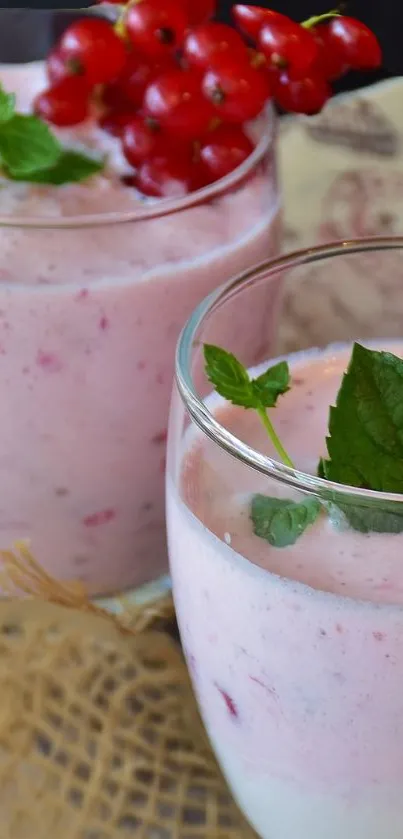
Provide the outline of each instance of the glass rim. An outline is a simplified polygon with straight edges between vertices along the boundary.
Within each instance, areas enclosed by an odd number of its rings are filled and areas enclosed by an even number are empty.
[[[124,212],[114,211],[103,213],[75,215],[54,219],[44,216],[25,216],[19,217],[0,214],[0,228],[25,229],[57,229],[96,228],[104,226],[128,224],[166,216],[206,203],[223,194],[243,181],[264,158],[273,145],[276,127],[276,116],[272,106],[269,102],[265,114],[265,122],[266,126],[260,139],[250,156],[232,172],[214,183],[181,198],[163,199],[148,202],[146,198],[141,206],[131,211]]]
[[[260,452],[238,438],[222,425],[208,409],[194,387],[191,371],[191,362],[196,334],[207,317],[220,305],[228,300],[232,294],[245,286],[253,285],[261,280],[269,280],[284,270],[299,267],[331,258],[365,252],[403,250],[403,236],[384,236],[335,241],[327,244],[300,249],[260,263],[231,279],[206,297],[193,312],[183,328],[177,344],[175,362],[175,380],[181,398],[190,417],[202,432],[231,456],[264,475],[294,489],[335,502],[353,498],[364,505],[376,502],[403,502],[403,493],[381,492],[333,482],[290,467]]]

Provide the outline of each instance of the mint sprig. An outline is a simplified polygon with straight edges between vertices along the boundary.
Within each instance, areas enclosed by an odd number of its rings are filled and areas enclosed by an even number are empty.
[[[215,345],[204,344],[205,369],[208,379],[219,394],[235,405],[256,411],[280,457],[286,465],[294,468],[293,463],[280,440],[267,413],[267,409],[275,407],[278,398],[290,389],[290,376],[288,363],[284,361],[278,362],[255,379],[251,379],[247,370],[234,355]],[[285,547],[293,544],[318,517],[321,507],[320,503],[314,498],[310,497],[299,502],[260,495],[255,495],[252,499],[250,512],[254,533],[267,541],[274,547]]]
[[[64,149],[45,122],[33,115],[21,114],[15,111],[15,94],[7,94],[0,85],[0,167],[3,175],[12,180],[60,185],[80,181],[103,170],[104,161],[95,159],[80,152]]]
[[[271,408],[276,405],[278,397],[289,390],[290,375],[287,361],[280,362],[270,368],[257,378],[251,379],[247,370],[233,354],[215,345],[205,344],[204,348],[205,368],[207,377],[217,392],[226,399],[235,405],[256,410],[276,450],[285,464],[294,469],[293,463],[282,444],[267,413],[267,408]]]
[[[335,405],[330,408],[328,436],[326,440],[328,457],[319,459],[318,476],[335,483],[382,492],[403,493],[403,360],[391,353],[371,350],[355,342],[347,370],[344,374]],[[360,532],[403,533],[403,513],[401,504],[367,498],[357,501],[345,495],[345,499],[341,500],[339,494],[328,493],[324,503],[311,496],[300,501],[257,495],[252,497],[250,514],[254,533],[274,547],[284,547],[294,544],[307,528],[317,520],[321,510],[327,510],[332,516],[332,507],[341,511],[351,528]],[[251,379],[248,372],[235,356],[216,346],[205,345],[204,350],[207,376],[217,392],[233,404],[256,410],[281,458],[287,465],[294,466],[277,435],[266,409],[275,407],[278,397],[290,389],[290,374],[287,362],[279,362],[255,379]]]

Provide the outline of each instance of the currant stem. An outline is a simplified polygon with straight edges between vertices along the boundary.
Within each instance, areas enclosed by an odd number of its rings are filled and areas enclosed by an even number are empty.
[[[116,34],[124,40],[125,40],[126,36],[126,19],[128,11],[130,7],[136,4],[136,0],[126,0],[126,2],[122,1],[121,7],[117,18],[114,24],[114,29]]]
[[[257,409],[257,412],[275,448],[285,465],[293,469],[296,467],[284,448],[281,442],[265,409],[262,407]]]
[[[311,17],[300,24],[303,28],[309,29],[314,27],[335,17],[340,16],[340,12],[336,9],[320,15]]]
[[[114,29],[116,34],[123,39],[125,39],[126,33],[125,18],[126,20],[126,6],[120,14],[117,20],[114,25]]]

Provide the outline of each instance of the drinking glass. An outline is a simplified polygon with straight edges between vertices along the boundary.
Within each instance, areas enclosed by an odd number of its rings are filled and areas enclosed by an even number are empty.
[[[48,572],[62,579],[80,579],[91,594],[107,594],[154,580],[167,569],[164,499],[165,445],[176,341],[183,324],[198,302],[227,278],[278,251],[279,225],[279,198],[276,174],[274,114],[270,111],[254,127],[258,145],[249,159],[228,177],[189,196],[161,201],[136,199],[118,176],[96,178],[83,184],[56,188],[4,182],[0,193],[0,548],[9,548],[16,540],[27,539],[35,556]],[[0,12],[0,61],[0,78],[8,90],[18,84],[20,107],[29,108],[33,93],[45,86],[43,57],[77,13],[25,9]],[[238,329],[236,321],[227,323],[228,332]]]
[[[348,360],[351,342],[358,340],[403,354],[403,238],[381,238],[314,248],[262,264],[214,292],[196,309],[183,331],[177,348],[176,376],[171,409],[167,479],[167,512],[169,551],[174,594],[182,642],[199,705],[213,747],[235,797],[261,839],[401,839],[403,827],[403,697],[403,496],[336,484],[316,476],[316,465],[324,451],[329,406],[341,377],[340,358]],[[217,344],[234,353],[247,368],[266,369],[268,360],[304,350],[291,357],[292,386],[283,403],[271,413],[278,432],[300,453],[296,469],[279,463],[257,416],[214,395],[204,372],[203,344]],[[333,515],[321,515],[293,545],[276,546],[254,533],[250,501],[263,496],[312,504],[314,499]],[[393,518],[395,532],[362,532],[347,522],[376,522],[379,514]],[[228,337],[223,327],[238,314],[243,321],[237,334]],[[314,398],[329,389],[328,402],[319,409]],[[262,330],[262,296],[271,315]]]

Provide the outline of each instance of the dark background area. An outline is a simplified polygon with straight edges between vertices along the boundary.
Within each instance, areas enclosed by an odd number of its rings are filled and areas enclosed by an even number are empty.
[[[0,61],[21,61],[39,57],[47,51],[49,44],[53,42],[55,30],[64,27],[59,15],[52,15],[52,9],[82,9],[93,4],[84,0],[54,0],[48,3],[43,1],[29,3],[23,8],[16,8],[14,2],[0,8]],[[343,11],[347,14],[359,18],[374,30],[382,44],[384,56],[383,71],[366,75],[351,73],[337,85],[337,90],[351,89],[381,79],[403,74],[403,0],[350,0],[343,4]],[[272,0],[260,0],[259,4],[287,14],[297,20],[302,20],[312,15],[325,12],[334,7],[331,0]],[[218,7],[220,20],[229,20],[232,0],[219,0]],[[68,12],[63,16],[66,26],[72,16]]]

